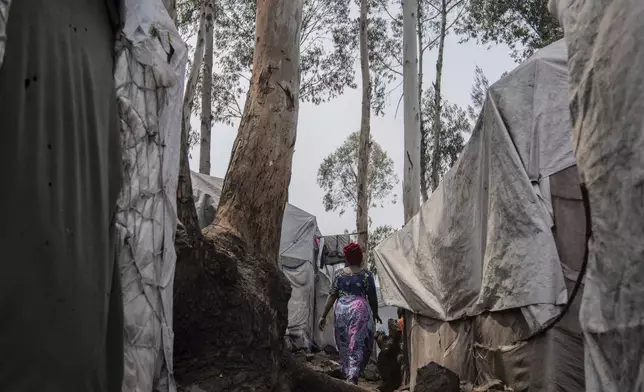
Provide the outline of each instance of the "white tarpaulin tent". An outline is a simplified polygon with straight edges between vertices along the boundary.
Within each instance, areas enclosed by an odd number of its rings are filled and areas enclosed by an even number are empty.
[[[294,346],[298,348],[310,348],[314,332],[315,282],[315,273],[316,267],[314,237],[321,237],[315,216],[287,203],[284,213],[280,244],[280,264],[285,275],[291,283],[292,291],[288,306],[289,320],[287,334]],[[202,229],[213,222],[221,193],[224,180],[202,174],[192,172],[192,183],[199,223]]]
[[[383,242],[375,249],[382,293],[388,304],[405,308],[415,314],[410,323],[412,385],[416,369],[432,361],[442,363],[472,382],[499,377],[518,390],[583,391],[583,349],[575,305],[565,321],[543,336],[526,342],[516,342],[537,330],[556,315],[567,301],[568,290],[577,278],[585,244],[585,220],[570,138],[570,119],[568,105],[567,53],[564,42],[560,41],[541,50],[491,87],[473,133],[457,162],[419,212],[405,227]]]
[[[593,235],[590,242],[586,288],[584,292],[580,317],[585,336],[587,391],[615,392],[644,390],[644,264],[644,71],[644,2],[640,0],[550,0],[550,8],[563,26],[569,51],[570,90],[570,108],[573,115],[572,140],[581,176],[587,186],[592,219]]]
[[[383,293],[391,305],[400,306],[422,315],[446,321],[479,314],[485,310],[496,311],[535,305],[560,305],[566,302],[566,290],[553,235],[550,229],[552,219],[542,189],[547,189],[549,176],[575,164],[569,137],[570,124],[567,103],[567,75],[565,46],[562,41],[542,50],[490,88],[482,114],[472,135],[455,166],[445,175],[441,183],[418,215],[393,236],[383,242],[376,250]]]

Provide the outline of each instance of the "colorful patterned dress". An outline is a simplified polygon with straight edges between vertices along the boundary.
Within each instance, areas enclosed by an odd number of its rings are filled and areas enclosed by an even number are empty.
[[[341,361],[341,369],[347,380],[356,383],[362,369],[367,363],[370,356],[374,338],[373,333],[374,324],[372,311],[369,304],[369,299],[377,301],[374,280],[372,273],[364,270],[355,274],[348,274],[340,269],[334,278],[331,294],[337,294],[338,298],[335,307],[335,337]]]

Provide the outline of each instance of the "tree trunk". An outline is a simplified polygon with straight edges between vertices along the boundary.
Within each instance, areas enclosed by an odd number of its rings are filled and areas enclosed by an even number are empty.
[[[211,102],[212,98],[213,61],[214,17],[214,0],[205,0],[205,53],[203,63],[201,106],[201,129],[200,154],[199,173],[210,175],[211,167],[210,155],[211,151],[212,106]]]
[[[274,1],[262,0],[257,3],[257,31],[250,99],[246,104],[219,203],[216,225],[239,236],[247,246],[251,255],[268,259],[277,266],[283,213],[288,197],[292,159],[296,137],[297,118],[299,105],[299,44],[302,8],[302,0],[284,0]]]
[[[176,26],[177,24],[177,0],[163,0],[163,3],[165,7],[173,21]]]
[[[435,98],[435,107],[433,123],[433,137],[434,141],[432,159],[432,171],[431,175],[432,181],[432,191],[436,189],[440,180],[440,167],[441,153],[440,138],[442,130],[441,113],[442,109],[441,104],[442,99],[441,90],[442,72],[447,19],[447,7],[446,0],[441,0],[441,14],[438,58],[436,63]]]
[[[181,386],[197,385],[205,391],[288,391],[294,387],[289,362],[284,359],[284,337],[288,319],[288,303],[291,287],[278,266],[279,248],[282,218],[287,199],[299,104],[299,42],[303,0],[258,0],[256,14],[256,46],[254,54],[251,92],[247,100],[222,191],[215,223],[204,230],[203,238],[196,248],[180,247],[175,280],[175,376]]]
[[[423,47],[424,43],[423,36],[423,15],[422,0],[417,1],[417,26],[418,48],[418,98],[420,118],[420,131],[421,135],[420,146],[420,183],[422,199],[423,202],[427,201],[428,197],[428,186],[426,173],[428,173],[428,162],[427,158],[428,144],[428,133],[425,127],[425,120],[422,113],[422,107],[423,103],[422,99],[423,93],[423,61],[424,51]]]
[[[403,5],[403,27],[404,65],[403,69],[404,97],[404,134],[405,148],[403,190],[404,219],[406,223],[418,212],[420,205],[420,146],[421,142],[419,106],[418,61],[418,50],[416,30],[418,24],[417,19],[418,4],[417,0],[404,0]]]
[[[419,136],[420,140],[418,142],[420,146],[419,155],[419,172],[420,190],[423,202],[427,201],[428,197],[428,178],[427,180],[428,166],[427,154],[428,148],[428,133],[424,125],[424,118],[422,112],[423,80],[423,58],[425,50],[423,36],[423,15],[422,0],[417,0],[415,4],[417,8],[416,21],[417,49],[418,63],[418,79],[417,84],[419,124]],[[402,332],[405,337],[403,340],[403,355],[402,364],[403,372],[402,376],[403,384],[408,384],[410,379],[410,371],[409,367],[410,359],[410,348],[406,337],[408,332],[407,323],[405,323],[405,328]],[[416,213],[408,215],[405,209],[405,224]]]
[[[362,103],[361,122],[358,155],[357,202],[357,211],[356,224],[358,235],[358,240],[366,256],[369,252],[368,245],[368,211],[369,207],[368,186],[368,171],[370,152],[370,126],[371,104],[371,85],[369,64],[368,41],[368,0],[361,0],[360,19],[360,55],[362,82]]]
[[[194,199],[192,189],[189,164],[189,148],[190,120],[194,103],[194,99],[198,78],[202,63],[204,50],[205,20],[205,1],[201,8],[201,13],[193,62],[186,85],[183,102],[181,132],[180,161],[177,194],[177,211],[179,222],[182,224],[186,234],[185,238],[190,241],[189,246],[196,246],[196,241],[201,238],[201,234],[198,223]],[[181,236],[181,228],[178,235]]]

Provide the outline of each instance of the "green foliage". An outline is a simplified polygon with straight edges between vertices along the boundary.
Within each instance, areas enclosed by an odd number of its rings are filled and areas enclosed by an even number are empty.
[[[185,40],[196,35],[197,33],[200,14],[201,12],[202,0],[177,0],[177,26],[181,35]]]
[[[389,95],[393,91],[387,88],[398,78],[402,78],[402,67],[403,63],[402,52],[402,12],[392,12],[392,8],[398,7],[399,2],[387,0],[373,0],[370,6],[368,25],[368,36],[369,60],[372,83],[372,92],[371,103],[374,114],[379,115],[384,115],[384,111]],[[359,18],[355,18],[351,34],[355,38],[356,46],[359,33]]]
[[[346,34],[352,27],[349,9],[350,0],[305,0],[304,4],[300,43],[301,48],[300,61],[300,99],[318,104],[342,94],[346,87],[355,88],[354,53],[354,39]],[[256,0],[218,0],[216,4],[214,34],[214,55],[215,59],[213,81],[213,117],[215,121],[231,125],[234,119],[242,117],[243,109],[239,103],[248,90],[251,76],[255,41]],[[179,25],[182,35],[186,40],[196,35],[200,9],[200,0],[180,0],[178,5]]]
[[[547,6],[547,0],[470,0],[467,15],[460,25],[459,32],[483,44],[492,43],[505,43],[511,48],[513,58],[519,62],[531,56],[536,50],[556,41],[563,37],[563,30],[559,25],[557,20],[549,12]]]
[[[370,232],[369,237],[369,245],[368,266],[369,270],[375,275],[377,275],[377,270],[375,262],[375,254],[374,249],[384,240],[389,237],[397,231],[396,229],[389,225],[385,225],[383,226],[379,226],[375,228]]]
[[[471,121],[474,122],[477,120],[479,114],[483,107],[489,86],[489,82],[482,69],[477,65],[475,69],[474,82],[470,93],[470,97],[472,101],[472,105],[469,105],[467,110]]]
[[[464,146],[464,139],[463,135],[471,133],[471,125],[466,111],[458,105],[450,103],[443,99],[441,104],[442,108],[441,113],[440,140],[440,161],[439,165],[441,178],[455,163]],[[421,143],[425,143],[425,158],[428,163],[427,168],[432,168],[433,143],[427,142],[433,140],[434,130],[433,124],[434,102],[434,88],[427,89],[423,98],[422,107],[422,115],[426,119],[423,123],[424,130],[423,135],[427,135],[428,140],[422,140]],[[431,178],[431,170],[426,170],[421,175],[425,176],[430,189],[434,189]]]
[[[355,42],[352,37],[347,35],[352,26],[349,9],[350,4],[349,0],[305,0],[303,12],[300,42],[301,49],[300,60],[300,100],[318,104],[341,95],[346,87],[355,88],[354,53]],[[233,120],[241,117],[243,109],[239,103],[248,90],[251,75],[255,41],[255,18],[256,2],[251,0],[217,0],[215,28],[215,70],[213,80],[213,120],[231,125]],[[182,32],[189,33],[191,29],[183,28]],[[188,2],[197,0],[183,0]]]
[[[344,143],[334,152],[324,159],[319,168],[317,179],[318,185],[326,192],[323,198],[323,202],[326,211],[339,211],[341,216],[348,208],[356,209],[357,201],[357,178],[359,131],[350,134]],[[399,180],[394,171],[393,161],[382,149],[379,144],[372,140],[367,179],[368,200],[370,207],[377,208],[387,202],[396,203],[396,196],[392,192]]]
[[[300,101],[320,104],[342,95],[345,89],[357,87],[355,76],[358,57],[359,19],[351,0],[304,0],[300,44]],[[251,76],[255,39],[255,14],[256,0],[217,0],[215,14],[215,70],[213,78],[213,116],[215,121],[231,125],[234,119],[242,117],[243,108],[239,103],[248,91]],[[370,65],[372,77],[372,107],[375,114],[382,114],[384,110],[388,85],[401,73],[394,70],[397,64],[402,64],[402,19],[398,20],[388,15],[389,0],[373,0],[370,6],[369,34]],[[178,5],[179,25],[183,38],[188,39],[196,35],[200,11],[200,0],[180,0]]]

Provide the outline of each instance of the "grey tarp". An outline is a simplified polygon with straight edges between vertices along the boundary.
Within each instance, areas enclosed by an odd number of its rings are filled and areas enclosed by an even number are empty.
[[[381,289],[387,303],[407,308],[416,313],[409,322],[412,386],[415,381],[415,370],[431,361],[445,364],[466,380],[483,382],[499,377],[518,391],[530,390],[580,392],[584,390],[582,367],[583,349],[577,317],[579,297],[561,323],[544,335],[526,342],[518,343],[558,313],[577,277],[585,244],[585,220],[570,139],[570,118],[567,107],[567,57],[564,42],[560,41],[541,50],[491,87],[472,136],[457,162],[419,213],[402,229],[375,249]]]
[[[176,260],[174,237],[177,224],[176,195],[179,166],[181,117],[184,73],[187,60],[187,50],[161,0],[125,0],[125,23],[123,27],[124,39],[118,43],[115,71],[118,104],[121,122],[124,180],[116,217],[117,234],[117,254],[122,280],[125,322],[125,371],[122,392],[171,392],[176,390],[173,374],[173,343],[172,314],[173,285]]]
[[[287,333],[294,345],[301,348],[309,348],[314,334],[315,279],[316,273],[314,256],[314,236],[321,236],[317,227],[317,222],[315,216],[287,203],[284,213],[281,232],[280,249],[280,264],[285,275],[291,283],[292,291],[288,306],[289,312],[289,323]],[[192,172],[192,183],[199,223],[201,228],[205,227],[213,222],[223,183],[222,179]]]
[[[566,289],[554,238],[551,232],[552,219],[543,189],[547,189],[548,176],[575,164],[567,131],[570,127],[567,105],[567,74],[565,45],[561,41],[541,50],[490,88],[481,115],[470,139],[459,159],[421,210],[405,227],[381,243],[375,250],[382,292],[389,304],[406,308],[416,313],[441,320],[451,320],[478,314],[487,310],[493,311],[530,306],[543,306],[553,308],[566,302]]]
[[[550,0],[550,8],[558,17],[564,29],[570,55],[568,65],[570,73],[570,107],[573,121],[572,138],[581,176],[587,185],[591,209],[593,236],[591,240],[586,283],[580,317],[585,336],[587,390],[612,392],[639,391],[644,390],[644,101],[644,2],[640,0]]]
[[[0,242],[2,269],[0,273],[0,390],[10,392],[44,391],[51,392],[75,391],[120,392],[123,369],[123,328],[121,291],[115,258],[113,217],[120,188],[121,167],[118,116],[113,73],[115,32],[104,0],[14,0],[7,15],[7,0],[0,0],[0,47],[6,44],[0,76],[0,173],[4,188],[0,204],[1,229]],[[6,26],[6,43],[2,37]]]
[[[1,214],[18,238],[2,234],[7,259],[30,274],[21,278],[5,267],[2,277],[20,285],[18,290],[3,282],[1,288],[12,291],[12,296],[2,294],[3,314],[14,323],[4,324],[2,350],[10,361],[0,364],[2,390],[172,391],[172,286],[175,256],[173,241],[176,224],[175,197],[178,166],[179,126],[183,73],[188,54],[161,1],[108,0],[84,1],[19,0],[12,5],[7,34],[5,30],[10,0],[0,0],[0,65],[7,41],[5,65],[0,74],[0,116],[7,146],[21,157],[3,152],[2,168],[21,177],[14,179],[2,172],[13,193],[1,203],[12,212]],[[109,211],[115,209],[119,185],[115,180],[123,168],[125,176],[123,190],[118,201],[116,250],[121,274],[112,275],[114,244],[109,242]],[[21,314],[29,315],[29,321],[9,310],[14,296],[20,299]],[[114,53],[116,32],[110,28],[121,21],[124,31]],[[117,109],[120,118],[123,158],[119,159]],[[120,290],[109,285],[117,283],[122,274],[125,321]],[[122,382],[123,364],[123,337],[125,342],[125,377]],[[14,139],[19,135],[28,139],[28,143]],[[7,344],[19,344],[19,353]],[[15,130],[15,119],[24,118]],[[21,251],[19,255],[11,256],[12,249]],[[120,14],[125,20],[109,19]]]

